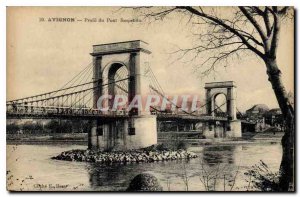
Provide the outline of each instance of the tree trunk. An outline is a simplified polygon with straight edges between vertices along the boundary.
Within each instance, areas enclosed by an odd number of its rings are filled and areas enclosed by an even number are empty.
[[[267,59],[265,61],[267,68],[267,73],[271,84],[275,94],[280,108],[282,112],[283,117],[285,124],[285,133],[281,141],[283,152],[279,173],[280,173],[279,184],[279,191],[285,191],[294,190],[294,182],[295,178],[294,169],[294,116],[294,110],[290,103],[284,86],[281,79],[281,73],[277,65],[276,59]]]

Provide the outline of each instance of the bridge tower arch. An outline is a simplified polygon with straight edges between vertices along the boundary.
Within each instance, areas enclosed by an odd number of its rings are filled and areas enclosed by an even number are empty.
[[[225,113],[226,117],[228,116],[227,98],[227,94],[222,92],[222,93],[220,92],[216,92],[218,93],[213,94],[211,98],[211,115],[216,116],[218,116],[217,112],[221,111]],[[222,100],[218,99],[221,98]],[[221,100],[220,101],[220,102],[217,101]]]
[[[221,107],[216,104],[216,97],[221,94],[225,95],[226,101],[226,115],[228,119],[227,126],[225,133],[225,136],[230,137],[241,137],[241,124],[240,120],[237,120],[236,111],[236,85],[234,81],[225,81],[221,82],[215,82],[207,83],[205,84],[206,96],[206,114],[211,115],[209,116],[215,117],[216,115],[216,110]]]
[[[127,89],[128,101],[129,104],[135,96],[138,95],[142,98],[150,93],[149,86],[149,81],[144,75],[149,65],[149,56],[151,53],[148,49],[148,44],[140,40],[134,40],[132,41],[96,45],[94,45],[92,54],[94,67],[93,74],[94,87],[93,98],[93,105],[94,109],[98,109],[97,104],[99,98],[103,95],[110,95],[114,96],[116,86],[118,86],[117,81],[121,81],[127,85],[126,91]],[[128,112],[128,118],[108,121],[104,122],[100,119],[94,122],[90,133],[89,134],[89,148],[94,149],[111,149],[118,150],[141,148],[149,146],[157,143],[156,116],[150,114],[150,112],[146,110],[138,108],[134,108]],[[117,72],[121,69],[125,69],[127,77],[123,80],[117,80],[116,78]],[[104,84],[108,84],[108,88],[104,88]],[[108,103],[108,107],[112,107],[112,103]],[[114,113],[109,111],[104,113],[112,113]]]
[[[120,95],[121,94],[127,97],[127,100],[129,96],[128,92],[129,92],[130,83],[129,79],[125,79],[129,77],[129,71],[128,66],[121,62],[112,62],[107,67],[106,66],[102,72],[102,78],[107,80],[104,82],[108,84],[108,86],[107,90],[102,92],[102,96],[104,94],[111,95],[112,97],[111,102],[107,105],[112,109],[113,107],[113,99],[116,95]],[[116,90],[121,90],[121,92]]]
[[[206,109],[206,113],[209,115],[215,116],[215,112],[218,107],[221,107],[216,105],[216,97],[220,94],[221,94],[225,95],[226,99],[226,113],[229,119],[232,120],[236,120],[236,86],[234,81],[226,81],[222,82],[215,82],[207,83],[205,84],[206,96],[206,104],[207,102]]]

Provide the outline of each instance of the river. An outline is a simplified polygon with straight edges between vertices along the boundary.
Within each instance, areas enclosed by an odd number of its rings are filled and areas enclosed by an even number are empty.
[[[190,147],[189,150],[194,152],[200,157],[186,161],[174,161],[150,163],[136,163],[124,165],[112,165],[106,166],[93,163],[61,161],[55,160],[51,160],[50,158],[57,155],[63,151],[74,149],[84,149],[88,147],[81,145],[55,144],[51,145],[7,145],[7,183],[10,190],[64,191],[121,191],[126,189],[133,177],[142,172],[147,172],[156,176],[163,187],[164,191],[205,191],[207,186],[216,190],[239,190],[243,191],[249,189],[247,181],[248,177],[243,174],[253,165],[257,164],[262,160],[268,165],[270,170],[274,172],[278,171],[282,152],[280,143],[267,143],[269,144],[223,145]],[[207,184],[201,183],[200,178],[206,177],[205,174],[214,173],[220,175],[215,184],[211,181]],[[231,188],[232,182],[234,186]]]

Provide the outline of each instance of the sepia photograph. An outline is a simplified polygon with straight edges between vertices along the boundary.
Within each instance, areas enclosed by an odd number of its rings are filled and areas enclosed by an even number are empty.
[[[192,6],[12,6],[6,6],[6,190],[12,192],[34,191],[57,192],[95,191],[100,192],[296,192],[295,115],[295,9],[291,6]]]

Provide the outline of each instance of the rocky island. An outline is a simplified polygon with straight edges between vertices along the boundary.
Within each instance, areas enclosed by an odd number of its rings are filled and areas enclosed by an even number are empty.
[[[71,161],[88,162],[94,162],[106,164],[117,163],[121,164],[130,163],[152,162],[163,161],[175,160],[188,159],[197,158],[197,155],[193,153],[186,150],[181,149],[175,150],[164,150],[150,149],[145,148],[145,149],[132,150],[126,151],[111,151],[107,152],[98,150],[90,150],[88,149],[84,150],[80,149],[65,151],[57,156],[52,157],[52,159],[61,160]]]

